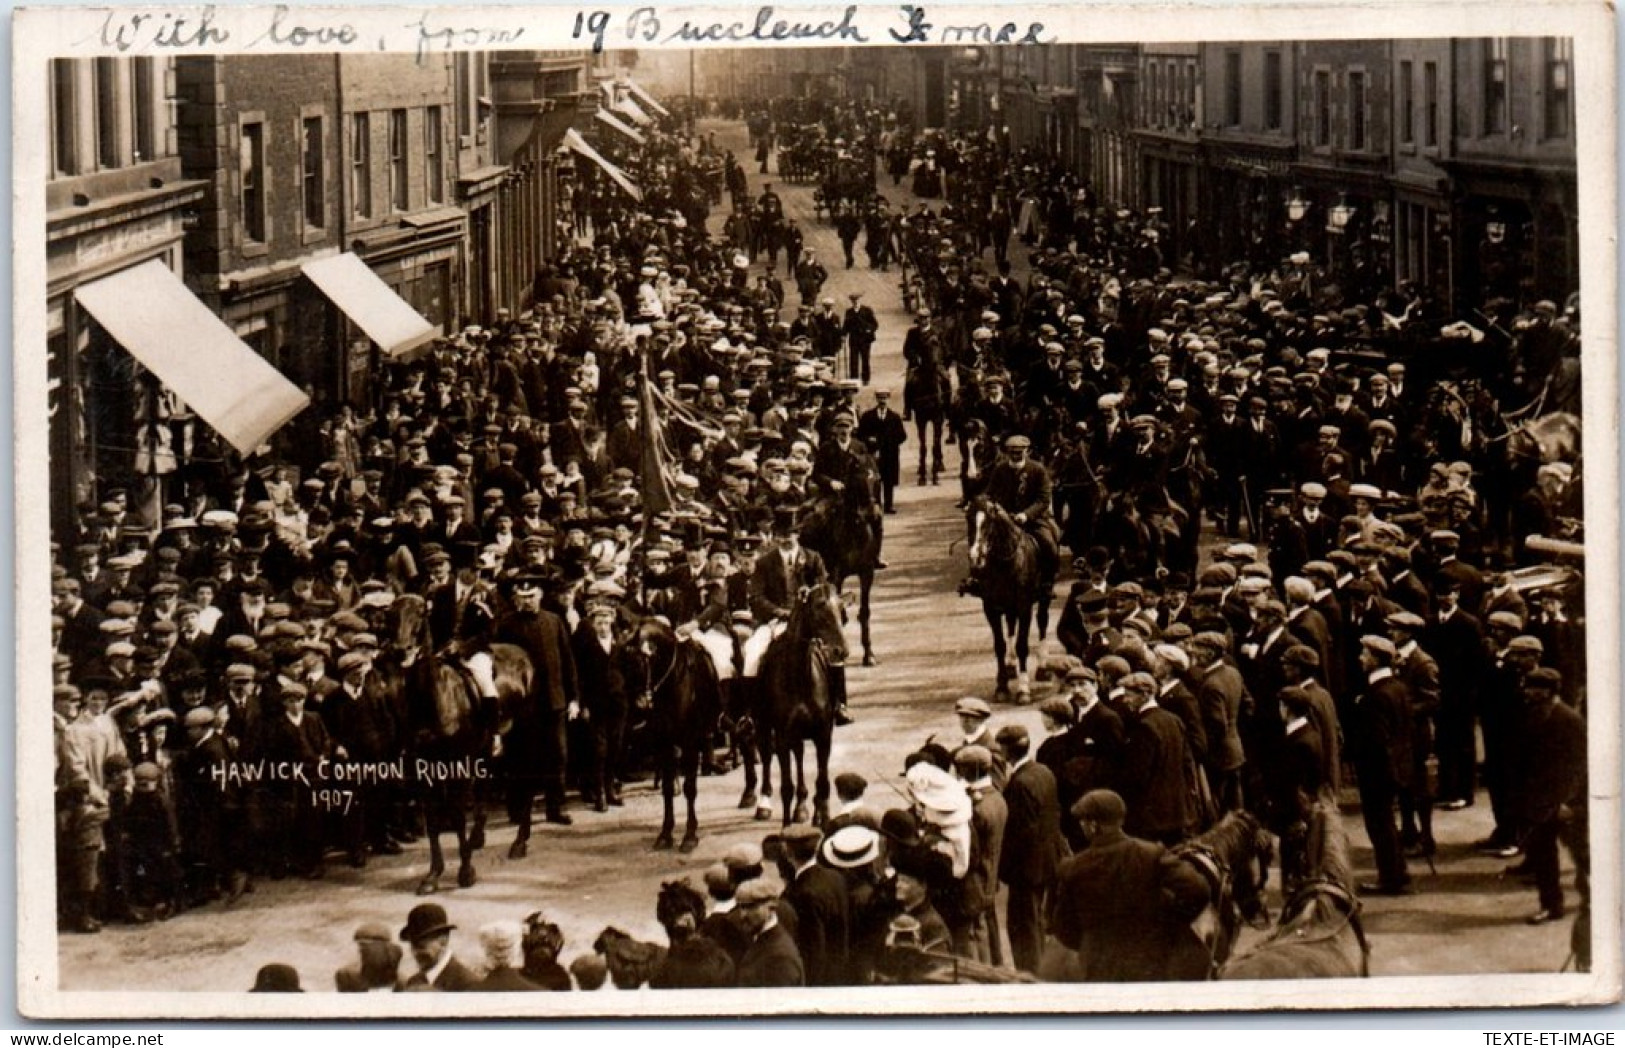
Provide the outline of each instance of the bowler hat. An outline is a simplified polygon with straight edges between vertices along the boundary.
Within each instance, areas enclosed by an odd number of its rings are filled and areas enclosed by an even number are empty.
[[[456,926],[448,922],[446,911],[440,905],[432,903],[424,903],[416,906],[410,911],[406,925],[400,930],[399,939],[404,942],[415,943],[452,931]]]
[[[250,992],[303,992],[296,969],[287,964],[267,964],[259,969],[256,975],[255,983]]]

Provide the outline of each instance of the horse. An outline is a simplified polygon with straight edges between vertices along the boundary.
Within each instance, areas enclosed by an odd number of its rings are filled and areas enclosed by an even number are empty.
[[[937,485],[944,470],[942,436],[951,397],[951,378],[940,362],[940,345],[928,338],[924,343],[925,349],[908,367],[904,387],[904,404],[906,413],[914,419],[918,449],[918,465],[917,482],[924,486],[927,476],[927,451],[931,451],[930,476],[932,485]]]
[[[805,743],[813,742],[817,760],[813,824],[821,827],[827,819],[830,782],[828,770],[838,696],[834,670],[843,664],[848,653],[842,629],[845,607],[833,584],[806,587],[800,592],[783,633],[772,641],[762,659],[757,685],[758,737],[763,764],[763,799],[771,797],[772,789],[768,776],[769,755],[778,757],[783,798],[783,826],[807,819],[807,792],[803,764]],[[790,767],[794,756],[796,788],[792,799]]]
[[[879,502],[871,485],[851,485],[837,497],[820,500],[812,509],[801,533],[802,544],[820,555],[839,595],[847,578],[856,576],[859,583],[858,610],[864,666],[871,667],[879,664],[873,652],[870,627],[871,593],[880,556],[880,529],[874,516]]]
[[[1258,927],[1269,919],[1263,892],[1274,853],[1274,840],[1256,815],[1245,811],[1233,811],[1204,833],[1173,847],[1173,854],[1193,867],[1209,884],[1210,904],[1192,924],[1190,948],[1178,951],[1171,960],[1167,979],[1175,981],[1203,981],[1213,979],[1229,958],[1243,921]]]
[[[709,654],[697,644],[680,637],[667,623],[657,618],[644,618],[623,641],[623,655],[630,671],[629,681],[639,689],[637,703],[648,708],[650,736],[655,748],[656,775],[661,790],[664,807],[662,827],[653,847],[658,851],[673,847],[674,799],[679,774],[687,807],[686,829],[679,850],[685,854],[694,850],[699,840],[695,803],[701,758],[709,752],[710,739],[721,710],[721,686]]]
[[[1276,928],[1266,939],[1222,967],[1218,978],[1228,981],[1243,980],[1357,977],[1369,977],[1369,948],[1361,920],[1361,905],[1356,895],[1346,833],[1334,795],[1325,790],[1310,811],[1308,837],[1308,875],[1288,899]]]
[[[512,725],[514,714],[532,699],[535,670],[527,653],[516,645],[496,644],[490,649],[499,701],[495,710],[481,711],[482,702],[464,672],[435,651],[430,635],[426,599],[410,593],[397,598],[390,606],[387,624],[405,704],[407,730],[406,749],[414,767],[427,767],[433,774],[417,781],[431,853],[431,866],[417,888],[419,895],[435,893],[446,866],[439,835],[448,830],[456,835],[459,856],[458,885],[467,889],[478,881],[472,854],[484,845],[485,816],[483,791],[475,785],[485,780],[484,761],[495,754],[500,736]],[[529,837],[528,812],[520,828],[521,836]]]
[[[1026,532],[1007,511],[980,494],[972,503],[973,540],[970,550],[972,566],[980,582],[984,615],[993,633],[995,659],[998,669],[995,699],[1008,702],[1012,669],[1017,680],[1017,701],[1026,701],[1032,692],[1027,670],[1030,632],[1036,608],[1040,644],[1047,635],[1051,580],[1043,577],[1038,539]],[[1009,643],[1013,634],[1013,653]]]

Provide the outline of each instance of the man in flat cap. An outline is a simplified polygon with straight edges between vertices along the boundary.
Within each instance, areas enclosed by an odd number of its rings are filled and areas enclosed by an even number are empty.
[[[1488,660],[1480,622],[1468,609],[1459,575],[1441,570],[1433,578],[1433,612],[1417,639],[1423,648],[1436,660],[1439,672],[1440,700],[1437,714],[1438,798],[1443,810],[1457,810],[1470,806],[1474,801],[1476,772],[1475,727]]]
[[[906,429],[901,418],[891,407],[889,390],[875,390],[875,405],[861,414],[854,434],[869,450],[875,462],[881,490],[881,498],[885,514],[895,513],[894,492],[900,481],[901,460],[900,449],[907,439]]]
[[[1364,687],[1351,706],[1347,739],[1358,778],[1365,829],[1372,845],[1377,872],[1377,881],[1359,886],[1362,894],[1407,895],[1412,889],[1395,821],[1394,806],[1399,797],[1410,788],[1414,765],[1411,755],[1414,735],[1411,698],[1403,680],[1394,674],[1393,664],[1396,656],[1395,644],[1385,636],[1367,635],[1361,639],[1360,668],[1365,677]]]
[[[1040,578],[1047,581],[1055,577],[1059,554],[1059,530],[1052,517],[1053,490],[1051,477],[1046,467],[1030,458],[1032,442],[1025,434],[1015,433],[1005,438],[1001,457],[990,470],[980,499],[1006,513],[1025,531],[1033,536],[1038,544],[1038,569]],[[974,502],[967,516],[967,537],[973,543],[984,540],[977,532],[978,515],[982,512]],[[980,567],[973,557],[972,578],[961,586],[961,592],[979,592],[979,582],[975,581]]]
[[[1386,619],[1387,635],[1395,646],[1394,673],[1405,682],[1412,705],[1413,740],[1411,786],[1398,798],[1401,821],[1401,846],[1410,854],[1430,859],[1435,850],[1432,823],[1433,798],[1428,783],[1427,762],[1434,750],[1434,720],[1440,701],[1440,681],[1438,665],[1419,643],[1426,621],[1412,612],[1401,610],[1389,614]]]
[[[1129,812],[1121,795],[1105,788],[1087,793],[1073,809],[1088,839],[1088,847],[1062,862],[1058,870],[1048,924],[1057,943],[1073,955],[1046,959],[1044,978],[1078,982],[1123,982],[1156,981],[1170,977],[1179,949],[1187,940],[1189,923],[1207,905],[1210,892],[1193,866],[1173,856],[1162,844],[1129,836],[1124,829]]]
[[[1037,973],[1045,934],[1044,917],[1058,865],[1069,849],[1063,836],[1057,779],[1050,769],[1032,758],[1031,738],[1024,725],[1010,724],[1000,728],[995,740],[1010,770],[1003,794],[1008,814],[998,871],[999,880],[1008,887],[1007,924],[1015,967],[1024,971]]]
[[[765,878],[758,877],[741,884],[737,892],[735,915],[750,940],[736,966],[737,985],[742,988],[768,988],[807,985],[805,965],[795,939],[780,921],[776,906],[780,897],[780,891]]]
[[[1125,743],[1118,781],[1129,812],[1126,828],[1133,836],[1172,845],[1186,838],[1196,816],[1190,804],[1194,793],[1185,728],[1177,716],[1156,704],[1156,680],[1147,672],[1132,672],[1122,679],[1125,731]]]
[[[398,970],[404,952],[383,922],[367,922],[358,927],[354,935],[358,955],[357,960],[335,972],[335,989],[341,993],[392,992],[402,989],[404,985]]]
[[[1553,668],[1541,667],[1532,670],[1523,680],[1524,714],[1521,728],[1522,772],[1517,789],[1524,832],[1525,868],[1535,876],[1540,908],[1526,920],[1529,924],[1541,924],[1562,918],[1566,911],[1557,847],[1560,837],[1573,853],[1582,900],[1589,897],[1589,850],[1587,838],[1587,752],[1585,723],[1581,715],[1561,701],[1561,674]]]

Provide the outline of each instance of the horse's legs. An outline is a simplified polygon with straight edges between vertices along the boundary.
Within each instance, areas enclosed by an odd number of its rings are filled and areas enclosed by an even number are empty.
[[[730,695],[734,724],[734,743],[744,770],[744,784],[738,807],[745,810],[754,808],[757,800],[757,765],[758,749],[756,736],[759,730],[754,718],[750,692],[753,682],[743,677],[736,677],[724,685]]]
[[[675,743],[662,742],[656,772],[663,803],[663,816],[661,829],[653,847],[658,850],[671,848],[673,844],[675,779],[677,774],[677,756],[674,750]]]
[[[997,668],[997,678],[995,698],[1001,701],[1007,697],[1008,669],[1006,661],[1008,652],[1003,617],[1001,612],[984,602],[984,614],[993,634],[994,655]]]
[[[858,618],[860,627],[864,666],[877,666],[877,660],[874,656],[870,629],[871,619],[870,602],[874,576],[873,571],[865,571],[859,575],[860,588]]]
[[[1029,606],[1018,611],[1015,616],[1015,651],[1018,671],[1016,697],[1018,703],[1027,703],[1031,696],[1031,687],[1028,672],[1029,638],[1033,615],[1033,609]]]
[[[917,483],[922,486],[927,483],[927,446],[928,420],[925,412],[916,408],[914,412],[918,451],[918,462]]]
[[[459,859],[458,886],[466,889],[475,885],[477,878],[472,859],[473,849],[470,823],[471,817],[477,819],[474,811],[479,807],[478,797],[471,784],[460,792],[455,801],[457,808],[453,826],[457,839]]]
[[[932,467],[932,484],[937,485],[940,475],[944,470],[942,444],[944,419],[944,409],[939,406],[933,413],[930,422],[932,433],[933,462]]]
[[[832,740],[830,732],[826,730],[820,732],[814,741],[815,748],[816,770],[813,816],[813,825],[822,829],[829,817],[829,801],[830,789],[829,762]]]
[[[697,846],[699,838],[696,806],[700,753],[697,747],[691,745],[685,748],[683,755],[683,792],[686,803],[687,816],[684,836],[678,850],[684,853],[692,852]]]
[[[430,867],[417,889],[418,895],[426,895],[439,891],[439,880],[445,869],[445,862],[440,839],[442,815],[444,808],[444,802],[438,795],[438,790],[425,798],[422,806],[424,818],[424,831],[429,841],[430,851]]]
[[[805,742],[797,742],[793,748],[796,776],[794,821],[799,822],[806,820],[809,814],[807,807],[808,792],[804,772]],[[790,792],[786,786],[786,793]]]
[[[794,804],[794,799],[792,785],[790,743],[780,742],[777,747],[777,756],[779,764],[782,797],[783,825],[787,826],[791,824],[793,817],[792,809]]]

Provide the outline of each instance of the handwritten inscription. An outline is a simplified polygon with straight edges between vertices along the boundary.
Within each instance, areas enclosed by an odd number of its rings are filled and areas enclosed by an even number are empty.
[[[392,28],[372,29],[365,19],[321,14],[289,4],[279,4],[256,17],[215,9],[110,11],[84,43],[117,52],[207,52],[230,48],[271,51],[371,49],[415,52],[418,62],[457,51],[510,49],[527,44],[553,44],[562,25],[519,25],[497,19],[489,23],[460,20],[455,8],[439,9]],[[744,44],[748,45],[865,44],[872,42],[935,45],[1022,45],[1055,42],[1041,22],[940,23],[929,18],[925,5],[903,2],[894,8],[863,8],[856,4],[822,10],[785,12],[768,3],[748,14],[711,20],[682,7],[641,6],[627,10],[576,10],[568,40],[590,45],[595,54],[617,46]]]
[[[722,21],[698,21],[691,18],[675,19],[653,6],[640,6],[624,16],[604,10],[579,11],[574,18],[572,40],[590,40],[595,55],[622,39],[632,44],[795,43],[830,41],[861,44],[870,42],[857,6],[847,6],[840,17],[815,20],[805,17],[783,19],[773,5],[762,5],[751,18]],[[885,27],[887,35],[895,43],[953,44],[1031,44],[1054,42],[1042,23],[982,23],[938,26],[928,19],[925,7],[906,3],[896,9],[896,24]]]
[[[101,45],[113,47],[121,53],[133,49],[201,50],[229,43],[232,37],[228,30],[214,26],[215,10],[211,5],[196,17],[173,13],[127,12],[110,12],[104,20],[100,35]]]
[[[498,49],[514,45],[524,36],[524,27],[511,28],[432,23],[428,14],[407,26],[416,32],[415,50],[419,61],[434,53],[447,53],[459,50]]]

